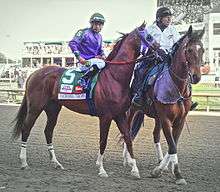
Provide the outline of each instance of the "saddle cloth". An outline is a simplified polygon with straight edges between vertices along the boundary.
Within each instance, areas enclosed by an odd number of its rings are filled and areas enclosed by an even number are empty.
[[[88,88],[89,89],[85,90],[80,86],[78,82],[80,78],[81,78],[85,71],[78,71],[80,70],[73,68],[75,69],[69,69],[65,70],[60,80],[58,98],[60,100],[80,100],[91,99],[93,96],[93,91],[97,82],[98,78],[98,74],[91,80],[89,80]]]

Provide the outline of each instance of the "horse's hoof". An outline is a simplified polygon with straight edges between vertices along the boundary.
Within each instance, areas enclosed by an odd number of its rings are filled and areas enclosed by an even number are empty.
[[[131,171],[131,175],[136,178],[139,179],[140,179],[140,175],[138,171]]]
[[[64,167],[58,162],[52,162],[52,164],[55,169],[59,169],[64,170]]]
[[[186,183],[185,179],[178,179],[177,181],[176,179],[176,184],[179,185],[187,185],[187,181]]]
[[[100,172],[98,175],[103,178],[107,178],[108,176],[109,175],[105,172]]]
[[[60,164],[61,165],[57,165],[56,164],[55,169],[59,169],[64,170],[64,167]]]
[[[162,170],[157,167],[150,173],[152,178],[157,178],[161,176],[162,174]]]
[[[23,166],[22,165],[21,170],[25,170],[29,169],[29,166],[27,165],[25,166]]]

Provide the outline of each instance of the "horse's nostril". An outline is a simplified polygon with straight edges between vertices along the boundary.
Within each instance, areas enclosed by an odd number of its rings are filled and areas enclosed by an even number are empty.
[[[200,76],[199,76],[195,74],[193,74],[192,79],[193,83],[195,84],[199,82],[200,80]]]

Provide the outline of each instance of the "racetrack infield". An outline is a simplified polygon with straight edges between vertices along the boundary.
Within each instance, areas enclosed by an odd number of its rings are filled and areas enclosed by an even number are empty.
[[[27,151],[28,162],[31,168],[27,170],[20,170],[20,162],[18,158],[20,151],[20,141],[14,142],[10,141],[11,127],[9,124],[15,116],[18,108],[14,106],[0,106],[0,192],[53,192],[57,191],[62,192],[88,191],[107,192],[114,192],[125,191],[140,192],[145,191],[154,192],[189,191],[220,192],[220,117],[195,115],[187,117],[191,135],[184,129],[179,142],[178,149],[178,155],[181,171],[188,184],[185,186],[179,186],[175,184],[173,175],[169,172],[164,173],[160,178],[156,179],[150,178],[150,172],[156,165],[152,135],[153,126],[153,122],[150,118],[145,118],[144,125],[134,143],[134,152],[141,177],[141,179],[137,180],[131,177],[129,167],[123,168],[122,149],[117,143],[116,137],[119,132],[115,124],[112,123],[109,135],[108,143],[104,159],[104,166],[110,178],[100,178],[98,175],[98,169],[95,165],[99,144],[99,131],[97,118],[74,113],[66,109],[62,109],[54,134],[54,145],[57,158],[66,170],[57,170],[52,167],[50,163],[44,135],[44,129],[46,117],[44,113],[41,115],[33,128],[28,142]],[[163,136],[161,142],[165,154],[167,146]]]

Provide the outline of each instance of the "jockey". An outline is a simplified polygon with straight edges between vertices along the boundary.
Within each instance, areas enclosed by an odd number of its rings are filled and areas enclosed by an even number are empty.
[[[88,68],[89,67],[88,71],[82,76],[79,82],[82,87],[86,89],[88,80],[96,75],[99,71],[101,69],[105,67],[105,63],[104,61],[105,57],[104,52],[102,48],[102,37],[100,33],[104,24],[105,20],[104,16],[102,14],[98,13],[94,13],[91,17],[89,23],[90,21],[90,28],[88,28],[82,29],[77,32],[73,38],[69,43],[69,45],[72,51],[80,63]]]
[[[156,15],[156,21],[150,26],[146,29],[151,36],[160,44],[160,54],[159,54],[162,58],[163,62],[169,63],[170,62],[170,58],[169,54],[171,53],[173,45],[179,40],[181,36],[180,35],[177,31],[175,27],[171,24],[172,20],[172,15],[173,15],[170,9],[166,7],[161,7],[157,10]],[[144,97],[143,99],[144,93],[144,86],[141,86],[134,97],[132,101],[133,104],[137,106],[143,106],[144,102]],[[193,109],[199,104],[195,102],[194,104],[193,102],[191,109]],[[161,50],[163,50],[163,53],[161,53]]]

